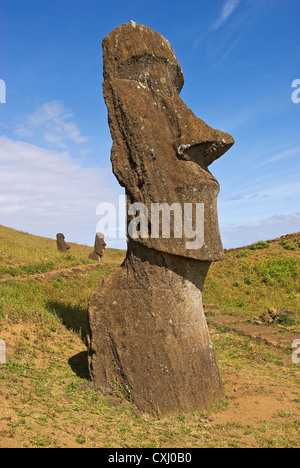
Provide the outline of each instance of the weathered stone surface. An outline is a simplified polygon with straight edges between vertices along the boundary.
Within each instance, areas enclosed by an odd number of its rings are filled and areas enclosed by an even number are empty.
[[[178,95],[184,83],[183,74],[174,52],[168,41],[159,34],[144,26],[137,25],[133,27],[130,23],[117,28],[103,40],[104,62],[104,94],[109,116],[109,123],[113,139],[111,156],[113,171],[121,185],[125,187],[129,205],[142,202],[151,211],[151,203],[194,203],[203,203],[205,216],[205,241],[203,247],[197,250],[186,250],[186,242],[190,240],[184,236],[178,240],[171,235],[170,239],[157,238],[137,239],[137,241],[150,248],[164,252],[205,261],[214,261],[223,259],[223,250],[219,232],[217,212],[217,197],[220,189],[217,181],[209,171],[208,166],[227,151],[235,142],[230,135],[211,128],[193,114]]]
[[[65,242],[65,238],[64,234],[60,233],[58,233],[56,237],[57,237],[57,249],[61,252],[65,253],[69,251],[71,247]]]
[[[96,387],[105,392],[122,388],[123,392],[143,411],[161,414],[172,412],[181,412],[199,408],[207,408],[211,402],[222,396],[222,384],[218,367],[203,311],[201,290],[209,267],[209,262],[198,262],[155,251],[137,243],[132,243],[126,262],[126,266],[110,277],[97,289],[90,299],[89,308],[89,318],[91,330],[90,341],[90,367],[91,377]]]
[[[102,257],[103,257],[105,248],[107,244],[105,243],[104,239],[104,235],[101,233],[97,233],[96,236],[95,241],[94,250],[89,256],[90,259],[97,261],[101,261]]]
[[[217,200],[219,184],[209,171],[208,166],[227,151],[235,141],[230,135],[211,128],[195,116],[178,96],[185,78],[170,43],[159,34],[144,26],[131,22],[115,29],[103,40],[104,80],[103,86],[113,144],[111,155],[114,174],[125,189],[129,206],[135,203],[143,203],[151,212],[151,203],[184,204],[204,203],[204,245],[198,249],[187,249],[189,239],[183,234],[182,238],[174,238],[174,225],[170,238],[151,238],[151,218],[149,224],[149,237],[129,239],[126,260],[120,269],[101,284],[90,298],[89,309],[90,336],[89,341],[89,361],[90,375],[95,387],[103,391],[122,388],[141,410],[160,414],[207,408],[214,401],[223,396],[223,386],[202,306],[202,289],[211,261],[222,260],[223,254],[217,215]]]

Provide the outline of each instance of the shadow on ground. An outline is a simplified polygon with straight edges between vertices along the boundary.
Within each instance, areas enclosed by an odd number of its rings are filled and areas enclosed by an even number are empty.
[[[87,345],[88,325],[88,317],[87,308],[79,306],[75,306],[63,302],[53,301],[49,301],[46,303],[46,307],[49,312],[54,314],[59,317],[63,324],[69,329],[73,331],[78,334],[81,338],[85,345]]]
[[[87,308],[57,301],[48,301],[46,304],[47,310],[58,317],[66,328],[73,331],[80,336],[85,345],[87,346],[88,324],[88,317]],[[74,373],[80,378],[89,380],[88,359],[88,351],[83,351],[70,358],[68,362]]]
[[[88,380],[89,379],[88,358],[88,353],[86,352],[80,352],[80,353],[70,358],[68,362],[71,368],[76,375],[80,378]]]

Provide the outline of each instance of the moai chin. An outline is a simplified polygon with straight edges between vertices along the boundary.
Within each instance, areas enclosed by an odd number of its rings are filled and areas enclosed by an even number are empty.
[[[235,142],[230,135],[211,128],[192,113],[179,96],[184,82],[183,74],[172,47],[163,36],[147,27],[132,22],[114,29],[103,41],[104,77],[103,87],[113,142],[111,158],[114,173],[127,195],[128,207],[138,203],[150,213],[153,204],[166,204],[184,209],[186,204],[202,206],[204,215],[203,241],[198,249],[188,248],[190,240],[184,229],[181,236],[175,235],[176,225],[171,228],[169,237],[163,235],[151,236],[151,217],[146,235],[129,237],[126,260],[120,269],[104,281],[91,296],[89,304],[89,361],[90,377],[96,388],[104,392],[122,388],[124,394],[134,402],[141,411],[162,414],[208,408],[212,402],[223,397],[223,385],[202,306],[202,290],[211,262],[223,260],[223,249],[220,237],[217,212],[218,183],[207,167],[227,151]],[[195,209],[191,215],[194,226],[197,221]],[[127,221],[129,227],[132,220],[130,209]]]
[[[104,239],[104,235],[101,233],[97,233],[95,239],[94,250],[89,256],[90,259],[97,261],[101,261],[102,257],[103,257],[105,248],[107,244],[105,243]]]
[[[58,233],[56,237],[57,239],[57,248],[60,252],[64,253],[68,252],[71,248],[65,241],[65,237],[64,234],[60,233]]]

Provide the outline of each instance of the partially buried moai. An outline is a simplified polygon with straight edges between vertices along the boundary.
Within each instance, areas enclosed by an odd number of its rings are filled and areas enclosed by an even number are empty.
[[[90,259],[97,261],[101,261],[102,257],[103,257],[105,248],[107,244],[105,243],[104,239],[104,235],[101,233],[97,233],[95,239],[94,250],[89,256]]]
[[[57,237],[57,248],[60,252],[65,253],[66,253],[72,248],[65,242],[65,238],[64,234],[60,233],[58,233],[56,237]]]
[[[172,47],[164,37],[148,28],[132,22],[114,29],[103,41],[104,77],[103,87],[113,142],[111,157],[114,174],[126,191],[128,205],[127,220],[129,234],[127,256],[121,268],[103,282],[91,296],[89,304],[89,367],[91,380],[96,388],[104,392],[119,389],[143,411],[162,414],[208,408],[212,402],[223,397],[223,385],[202,306],[202,290],[211,262],[223,260],[223,249],[220,237],[217,212],[218,183],[207,167],[227,151],[235,142],[230,135],[211,128],[195,116],[179,97],[184,81],[183,74]],[[149,217],[140,232],[132,230],[133,216],[138,210]],[[169,222],[171,235],[162,232],[162,226],[156,226],[158,207]],[[184,229],[188,225],[201,227],[195,233],[196,242],[191,242],[191,229]],[[202,223],[196,217],[202,213]]]

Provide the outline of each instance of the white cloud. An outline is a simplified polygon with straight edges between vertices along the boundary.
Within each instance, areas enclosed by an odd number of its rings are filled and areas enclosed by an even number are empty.
[[[226,249],[249,245],[260,240],[267,240],[276,238],[286,234],[294,233],[300,231],[300,212],[296,212],[288,215],[274,215],[268,218],[260,220],[256,222],[239,225],[221,227],[221,233],[224,246]]]
[[[92,245],[99,218],[96,214],[97,206],[101,203],[112,203],[117,209],[119,201],[119,195],[124,191],[115,185],[110,169],[102,169],[98,167],[82,167],[79,161],[70,157],[69,152],[49,150],[21,141],[15,141],[2,135],[0,139],[0,224],[42,236],[54,238],[57,232],[64,232],[68,241]],[[238,225],[220,227],[225,248],[230,248],[250,244],[258,240],[272,239],[287,233],[300,231],[300,212],[287,215],[277,215],[255,222]],[[126,248],[126,242],[120,238],[109,242],[109,247]]]
[[[21,137],[34,137],[37,133],[41,134],[44,140],[51,145],[55,147],[64,148],[70,143],[81,144],[88,142],[89,138],[82,135],[80,130],[76,124],[71,119],[73,118],[73,114],[69,112],[61,101],[51,101],[41,106],[33,113],[26,116],[19,124],[16,130],[17,135]]]
[[[240,0],[226,0],[224,5],[220,16],[218,20],[214,23],[213,28],[213,29],[217,29],[224,24],[237,8],[240,2]]]
[[[271,196],[268,194],[263,193],[259,194],[255,193],[256,194],[246,195],[234,195],[225,201],[228,202],[237,202],[246,200],[265,199],[269,198]]]
[[[67,151],[61,152],[43,149],[37,146],[20,141],[15,141],[2,135],[0,139],[0,224],[32,233],[38,235],[54,238],[57,232],[64,232],[70,242],[93,243],[98,219],[96,215],[96,209],[99,203],[108,202],[117,203],[119,193],[123,193],[121,188],[118,193],[113,183],[113,178],[109,169],[82,167],[79,161],[71,158]]]

